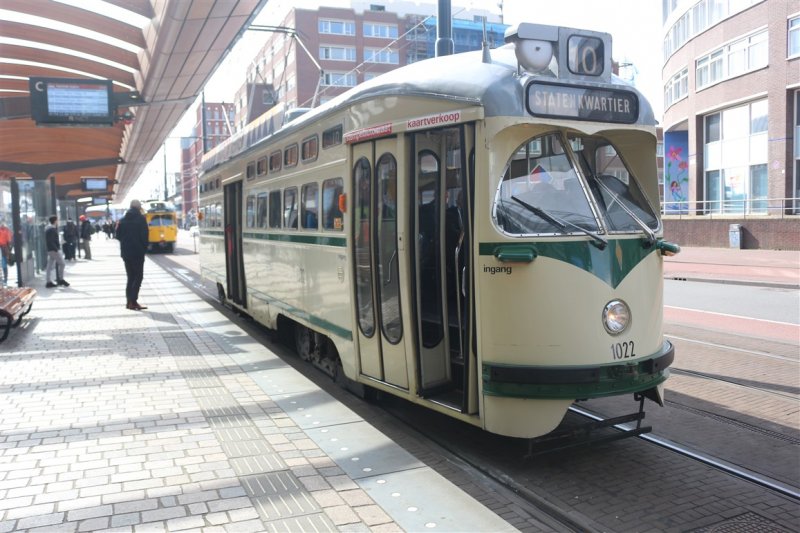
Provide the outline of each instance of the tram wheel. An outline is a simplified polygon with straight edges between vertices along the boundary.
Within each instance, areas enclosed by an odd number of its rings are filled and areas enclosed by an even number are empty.
[[[294,330],[295,336],[295,348],[297,353],[302,360],[307,361],[311,360],[312,341],[311,337],[312,333],[308,328],[299,324],[295,324]]]

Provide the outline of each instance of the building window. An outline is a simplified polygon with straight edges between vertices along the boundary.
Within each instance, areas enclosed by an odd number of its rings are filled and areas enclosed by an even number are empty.
[[[664,62],[689,40],[725,19],[733,16],[765,0],[699,0],[693,7],[677,20],[669,30],[664,40],[663,53]],[[664,6],[664,20],[676,7],[668,9]],[[666,3],[675,4],[674,0],[662,0]]]
[[[800,56],[800,16],[788,20],[788,58]]]
[[[397,51],[389,49],[365,48],[364,51],[364,62],[369,63],[394,64],[399,64],[399,55]]]
[[[364,22],[363,27],[363,36],[366,37],[380,38],[395,39],[398,37],[398,29],[396,25],[382,24],[378,23]]]
[[[256,174],[256,164],[255,162],[251,162],[247,164],[246,171],[246,178],[247,180],[251,180],[255,178]]]
[[[322,45],[319,48],[319,59],[328,60],[347,61],[354,62],[356,59],[356,51],[355,47],[332,46]]]
[[[705,201],[707,211],[713,213],[767,213],[768,159],[768,103],[765,99],[730,108],[705,117],[704,140]]]
[[[670,79],[665,86],[664,99],[664,103],[665,107],[668,107],[679,100],[688,96],[688,68],[684,68]]]
[[[322,82],[322,85],[329,86],[350,87],[354,87],[356,84],[356,77],[355,73],[351,72],[346,73],[342,72],[325,72]]]
[[[320,19],[318,24],[319,34],[344,35],[355,36],[355,22]]]
[[[738,40],[720,48],[701,58],[696,61],[696,91],[729,78],[768,66],[768,50],[767,34],[766,30]]]

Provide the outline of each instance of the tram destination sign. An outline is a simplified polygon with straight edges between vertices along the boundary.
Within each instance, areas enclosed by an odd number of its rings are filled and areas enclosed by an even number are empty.
[[[587,121],[632,124],[638,120],[639,110],[639,102],[636,94],[625,90],[569,85],[535,81],[527,86],[525,99],[528,112],[534,116],[561,118]]]

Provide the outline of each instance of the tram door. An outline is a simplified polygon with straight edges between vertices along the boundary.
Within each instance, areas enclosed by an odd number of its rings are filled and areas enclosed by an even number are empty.
[[[243,211],[242,196],[242,182],[238,181],[224,186],[224,236],[226,261],[227,297],[235,303],[246,308],[246,291],[242,247],[242,232],[240,215]]]
[[[362,143],[353,146],[353,179],[355,293],[361,373],[402,388],[409,388],[405,349],[405,332],[403,326],[400,276],[406,271],[405,260],[406,252],[401,244],[404,216],[398,209],[398,176],[406,165],[398,149],[399,139],[392,138]]]
[[[473,139],[473,125],[422,132],[413,134],[413,189],[415,196],[413,233],[417,235],[414,257],[419,380],[421,395],[434,398],[465,411],[470,411],[470,385],[475,378],[475,369],[470,367],[469,332],[470,290],[468,266],[470,225],[468,219],[471,192],[469,182],[466,154],[470,152]]]

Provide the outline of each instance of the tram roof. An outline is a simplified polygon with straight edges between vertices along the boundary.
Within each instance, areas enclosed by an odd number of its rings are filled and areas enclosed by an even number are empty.
[[[483,106],[485,117],[498,116],[529,116],[524,104],[526,83],[538,77],[527,75],[518,77],[516,57],[512,45],[506,45],[491,51],[491,63],[482,62],[482,51],[468,52],[424,60],[393,70],[357,86],[322,105],[307,112],[286,125],[282,125],[285,109],[272,109],[236,135],[207,154],[203,163],[203,170],[208,171],[232,158],[273,140],[278,139],[303,127],[360,102],[383,97],[419,97],[440,99],[458,103],[464,106]],[[572,82],[579,85],[603,88],[623,88],[638,95],[639,113],[636,125],[653,127],[656,123],[650,104],[639,91],[614,75],[612,83]],[[542,76],[542,80],[565,81]]]

